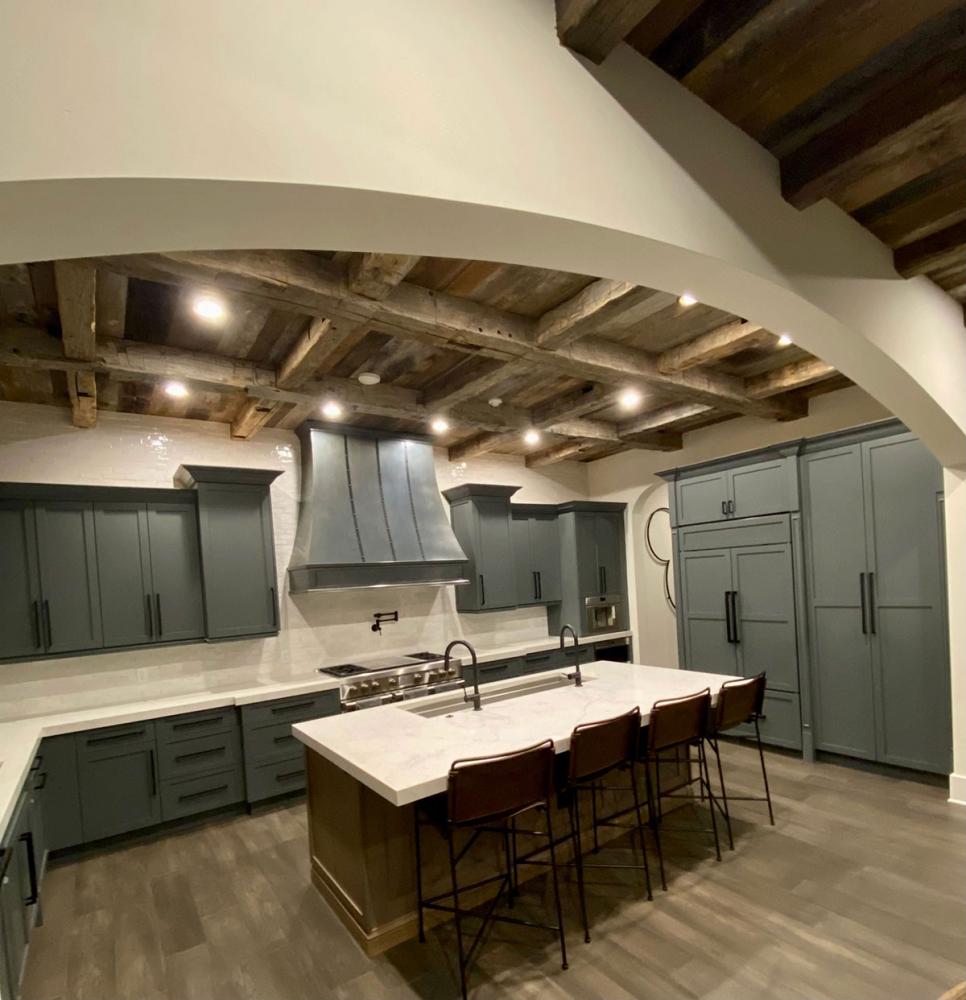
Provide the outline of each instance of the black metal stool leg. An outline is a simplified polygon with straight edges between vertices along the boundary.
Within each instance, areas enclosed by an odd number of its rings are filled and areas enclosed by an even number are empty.
[[[418,804],[414,804],[413,808],[414,824],[415,850],[416,876],[418,919],[418,939],[420,943],[426,943],[424,921],[422,868],[421,845],[421,834],[418,808]]]
[[[703,738],[699,739],[698,743],[700,783],[703,783],[707,791],[709,809],[717,861],[722,861],[720,847],[715,810],[716,806],[711,789],[709,772]]]
[[[659,861],[659,868],[661,877],[662,889],[667,892],[666,877],[659,828],[659,818],[654,796],[654,784],[651,773],[651,757],[645,757],[644,763],[649,820],[654,837]],[[658,763],[655,759],[655,768]]]
[[[467,1000],[466,975],[466,965],[463,947],[462,922],[459,907],[459,891],[457,879],[456,862],[453,840],[453,832],[450,828],[447,832],[447,838],[452,886],[452,892],[455,912],[454,917],[456,929],[458,958],[461,993],[463,1000]]]
[[[585,892],[583,858],[580,830],[580,821],[577,789],[573,788],[572,797],[569,807],[571,834],[574,852],[574,862],[577,874],[578,891],[585,942],[589,943],[590,939]]]
[[[547,835],[548,839],[555,904],[562,961],[562,969],[566,970],[568,966],[566,951],[565,935],[556,858],[556,851],[551,818],[551,810],[549,802],[546,807]]]
[[[761,739],[758,718],[756,714],[755,719],[755,728],[757,744],[764,784],[766,800],[769,814],[770,824],[774,826],[775,824],[771,799]]]
[[[730,849],[734,851],[734,845],[731,820],[725,784],[723,775],[723,771],[718,742],[717,738],[713,739],[709,738],[709,742],[715,754],[716,759],[724,813],[725,817]]]
[[[644,826],[641,811],[635,766],[632,761],[630,768],[630,778],[633,797],[638,838],[640,843],[648,901],[653,900],[652,888],[644,832]]]
[[[513,908],[516,894],[514,863],[511,845],[509,826],[509,821],[505,821],[503,829],[504,852],[505,857],[507,876],[507,899],[509,908]]]
[[[593,834],[593,852],[598,854],[600,849],[598,833],[597,785],[595,781],[590,788],[591,793]]]

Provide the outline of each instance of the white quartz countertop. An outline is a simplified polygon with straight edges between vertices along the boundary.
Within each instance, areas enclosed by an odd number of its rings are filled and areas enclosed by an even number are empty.
[[[204,691],[171,697],[146,699],[69,712],[61,712],[0,723],[0,835],[5,830],[43,737],[87,730],[233,705],[240,705],[339,688],[341,680],[313,672],[301,677],[284,681],[271,681],[249,686]],[[557,648],[557,637],[548,637],[502,646],[481,646],[477,649],[479,662],[483,663]],[[623,631],[581,638],[581,646],[631,636],[631,632]],[[320,667],[355,659],[364,663],[365,657],[342,656],[318,661]],[[380,651],[382,656],[388,653],[406,653],[408,649]]]
[[[584,666],[584,685],[579,688],[572,684],[486,703],[479,713],[471,709],[425,718],[398,703],[294,725],[293,731],[301,742],[398,807],[445,790],[448,770],[455,759],[508,752],[552,738],[559,753],[569,748],[570,735],[577,724],[609,718],[640,707],[644,724],[654,701],[688,695],[710,688],[713,696],[731,676],[634,664],[595,661]],[[484,697],[534,684],[532,676],[485,686]],[[443,694],[427,697],[409,706],[425,710],[435,702],[448,703],[452,695]]]

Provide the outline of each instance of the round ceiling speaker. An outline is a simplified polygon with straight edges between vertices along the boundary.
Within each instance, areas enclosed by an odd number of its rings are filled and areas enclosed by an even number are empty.
[[[362,385],[371,386],[379,384],[381,380],[381,376],[374,372],[363,372],[358,375],[358,380]]]

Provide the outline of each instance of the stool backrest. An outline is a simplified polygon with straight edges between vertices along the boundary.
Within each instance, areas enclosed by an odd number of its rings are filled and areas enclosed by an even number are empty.
[[[621,764],[635,760],[640,736],[640,709],[636,706],[631,712],[610,719],[578,725],[573,731],[571,738],[568,779],[572,782],[586,780],[602,774]]]
[[[711,701],[709,688],[693,695],[673,699],[666,699],[655,702],[649,715],[647,743],[649,751],[657,751],[687,743],[703,738],[707,731]]]
[[[460,759],[453,762],[448,777],[448,822],[453,825],[477,824],[482,822],[502,820],[548,800],[551,792],[555,753],[553,741],[549,739],[539,744],[501,755]]]
[[[744,723],[761,714],[766,685],[766,676],[763,672],[753,678],[728,681],[723,684],[718,695],[713,717],[715,731],[723,731]]]

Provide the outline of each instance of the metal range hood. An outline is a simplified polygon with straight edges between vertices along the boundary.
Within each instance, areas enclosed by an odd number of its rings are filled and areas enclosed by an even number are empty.
[[[289,569],[290,592],[417,585],[467,584],[463,571],[466,557],[455,536],[437,486],[432,445],[428,440],[351,428],[338,428],[309,421],[297,429],[301,444],[301,497],[295,545]]]

